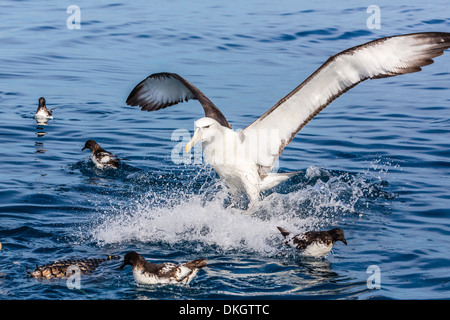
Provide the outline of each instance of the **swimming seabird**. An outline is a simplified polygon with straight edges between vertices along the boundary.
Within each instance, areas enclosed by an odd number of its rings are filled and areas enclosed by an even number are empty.
[[[123,270],[126,265],[131,265],[135,281],[141,284],[189,284],[201,268],[206,267],[206,259],[198,259],[181,264],[176,264],[168,262],[164,263],[156,264],[146,261],[139,253],[132,251],[125,255],[122,265],[120,266],[120,270]]]
[[[34,278],[45,279],[58,278],[71,276],[75,271],[75,267],[83,274],[89,274],[96,270],[99,265],[105,262],[115,259],[120,259],[120,256],[116,255],[110,255],[105,258],[94,258],[74,259],[60,260],[40,266],[36,265],[36,269],[33,271],[28,271],[28,268],[26,268],[26,274]]]
[[[44,121],[49,119],[53,119],[52,112],[52,110],[47,109],[46,105],[46,101],[44,97],[40,97],[39,100],[39,104],[36,112],[34,116],[34,118],[40,121]]]
[[[293,235],[281,227],[277,227],[280,232],[287,239],[283,243],[287,245],[300,251],[302,255],[306,256],[319,257],[325,256],[329,254],[333,247],[336,241],[341,241],[347,246],[347,242],[345,238],[344,231],[340,228],[334,228],[330,230],[326,231],[310,231],[297,235]]]
[[[196,121],[194,135],[186,147],[186,153],[200,140],[203,144],[205,161],[210,164],[224,181],[234,194],[245,192],[252,204],[259,200],[260,192],[274,187],[294,174],[271,172],[274,166],[284,149],[304,126],[335,99],[364,80],[389,77],[421,71],[421,67],[434,63],[432,59],[440,55],[450,47],[450,33],[434,32],[426,32],[386,37],[347,49],[329,58],[325,63],[303,82],[255,121],[240,132],[235,132],[220,110],[195,86],[177,74],[164,72],[152,74],[137,85],[132,91],[126,101],[128,105],[137,106],[146,111],[159,110],[190,99],[197,99],[204,109],[205,117]]]
[[[95,141],[91,139],[91,140],[86,141],[85,145],[82,149],[83,152],[86,148],[87,149],[91,150],[91,154],[90,158],[96,166],[97,168],[102,169],[108,167],[116,169],[119,167],[120,159],[115,155],[105,150]]]

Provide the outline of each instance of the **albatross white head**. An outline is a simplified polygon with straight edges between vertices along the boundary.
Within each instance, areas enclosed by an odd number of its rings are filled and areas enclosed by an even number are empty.
[[[195,129],[194,134],[192,138],[186,146],[186,153],[188,153],[195,144],[201,141],[206,143],[214,141],[218,136],[222,135],[223,131],[225,128],[219,124],[219,122],[209,117],[205,117],[198,120],[194,123]]]

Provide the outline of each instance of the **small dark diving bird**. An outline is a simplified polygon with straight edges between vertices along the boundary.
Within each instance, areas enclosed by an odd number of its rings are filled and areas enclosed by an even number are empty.
[[[438,32],[426,32],[386,37],[347,49],[331,57],[310,76],[256,120],[241,131],[234,131],[222,112],[195,86],[177,74],[164,72],[152,74],[137,85],[128,96],[126,103],[131,106],[138,106],[145,111],[156,111],[192,99],[198,100],[204,109],[205,116],[194,123],[195,130],[191,140],[186,146],[186,153],[198,142],[202,142],[204,159],[218,174],[234,195],[245,194],[250,201],[249,208],[254,203],[259,201],[261,192],[271,189],[295,174],[274,172],[274,166],[284,150],[304,126],[337,98],[358,84],[368,79],[378,79],[421,71],[423,66],[433,63],[433,58],[442,55],[450,46],[450,33]],[[277,75],[285,77],[293,74]],[[271,88],[260,88],[265,91]]]
[[[103,169],[107,167],[111,168],[118,169],[120,160],[127,160],[125,159],[120,159],[115,155],[105,150],[98,144],[93,140],[88,140],[82,150],[83,151],[87,149],[91,150],[91,154],[90,158],[98,169]]]
[[[120,270],[123,270],[126,265],[131,265],[133,273],[133,276],[136,282],[142,284],[181,284],[188,285],[200,269],[206,266],[206,259],[199,259],[187,262],[182,264],[166,263],[155,264],[147,261],[140,255],[133,251],[127,253],[124,258],[122,265],[120,266]]]
[[[40,266],[36,265],[36,269],[34,271],[30,271],[26,267],[26,274],[34,278],[43,279],[59,278],[64,277],[68,277],[75,273],[76,268],[83,274],[89,274],[96,270],[99,265],[107,261],[115,259],[120,259],[120,256],[116,255],[112,255],[105,258],[95,259],[96,258],[76,259],[60,260]]]
[[[342,241],[346,246],[347,244],[343,230],[339,228],[334,228],[328,231],[310,231],[300,234],[296,235],[292,235],[291,233],[280,227],[277,227],[281,233],[286,239],[283,243],[291,247],[301,251],[301,254],[305,256],[320,257],[328,255],[332,249],[336,241]]]
[[[47,109],[46,105],[46,101],[44,97],[40,97],[39,100],[39,104],[36,112],[34,116],[35,119],[39,121],[45,121],[49,119],[53,119],[52,110],[53,109]]]

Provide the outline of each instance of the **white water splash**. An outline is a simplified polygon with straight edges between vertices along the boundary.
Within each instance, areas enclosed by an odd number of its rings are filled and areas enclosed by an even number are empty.
[[[276,227],[280,225],[291,225],[303,226],[314,225],[314,218],[305,219],[293,217],[272,217],[268,219],[262,219],[239,209],[225,209],[221,197],[205,203],[200,195],[190,197],[185,201],[170,207],[162,207],[154,206],[145,201],[129,208],[123,208],[113,215],[105,216],[102,222],[92,230],[92,234],[99,244],[108,244],[139,241],[138,242],[154,243],[183,244],[195,242],[201,243],[201,247],[215,247],[221,251],[237,250],[247,252],[274,253],[274,244],[280,241],[280,235]]]
[[[275,255],[280,250],[280,244],[283,239],[277,228],[279,226],[296,233],[327,228],[338,225],[344,213],[355,213],[355,204],[365,196],[363,191],[368,185],[362,177],[350,178],[345,173],[334,176],[327,171],[316,167],[309,167],[305,175],[306,180],[317,180],[287,194],[273,193],[267,196],[258,206],[253,214],[239,208],[225,208],[224,203],[226,192],[217,187],[214,197],[199,194],[184,194],[180,192],[168,199],[167,194],[163,195],[164,199],[158,199],[159,195],[152,191],[138,198],[131,205],[117,207],[106,213],[90,231],[90,235],[99,245],[120,244],[134,242],[176,245],[190,250],[203,250],[211,248],[221,252],[235,251],[248,253],[253,252],[265,255]]]

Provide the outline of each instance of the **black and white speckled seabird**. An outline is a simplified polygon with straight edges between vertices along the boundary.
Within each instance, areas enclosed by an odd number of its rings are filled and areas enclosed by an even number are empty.
[[[346,246],[347,244],[343,230],[339,228],[334,228],[330,230],[326,231],[310,231],[300,234],[296,235],[292,235],[291,233],[280,227],[277,227],[281,233],[286,239],[283,243],[289,246],[301,251],[302,255],[306,256],[319,257],[325,256],[329,254],[333,247],[336,241],[342,241]]]
[[[46,105],[46,101],[44,97],[40,97],[39,100],[39,104],[36,112],[34,118],[38,120],[42,120],[53,119],[52,110],[47,109]]]
[[[115,259],[120,259],[120,256],[116,255],[110,255],[105,258],[97,259],[93,258],[60,260],[40,266],[36,265],[36,269],[33,271],[28,271],[28,268],[26,268],[27,275],[39,279],[48,279],[66,277],[72,275],[75,270],[70,267],[77,267],[82,274],[89,274],[96,270],[97,267],[102,263]]]
[[[91,159],[98,169],[102,169],[106,167],[117,169],[121,160],[115,155],[103,149],[98,143],[91,139],[87,141],[82,149],[83,152],[86,148],[87,149],[91,150]]]
[[[135,281],[141,284],[189,284],[201,268],[206,267],[206,259],[199,259],[187,262],[182,264],[166,263],[155,264],[147,261],[139,254],[133,251],[127,253],[120,268],[121,271],[127,265],[131,265]]]

